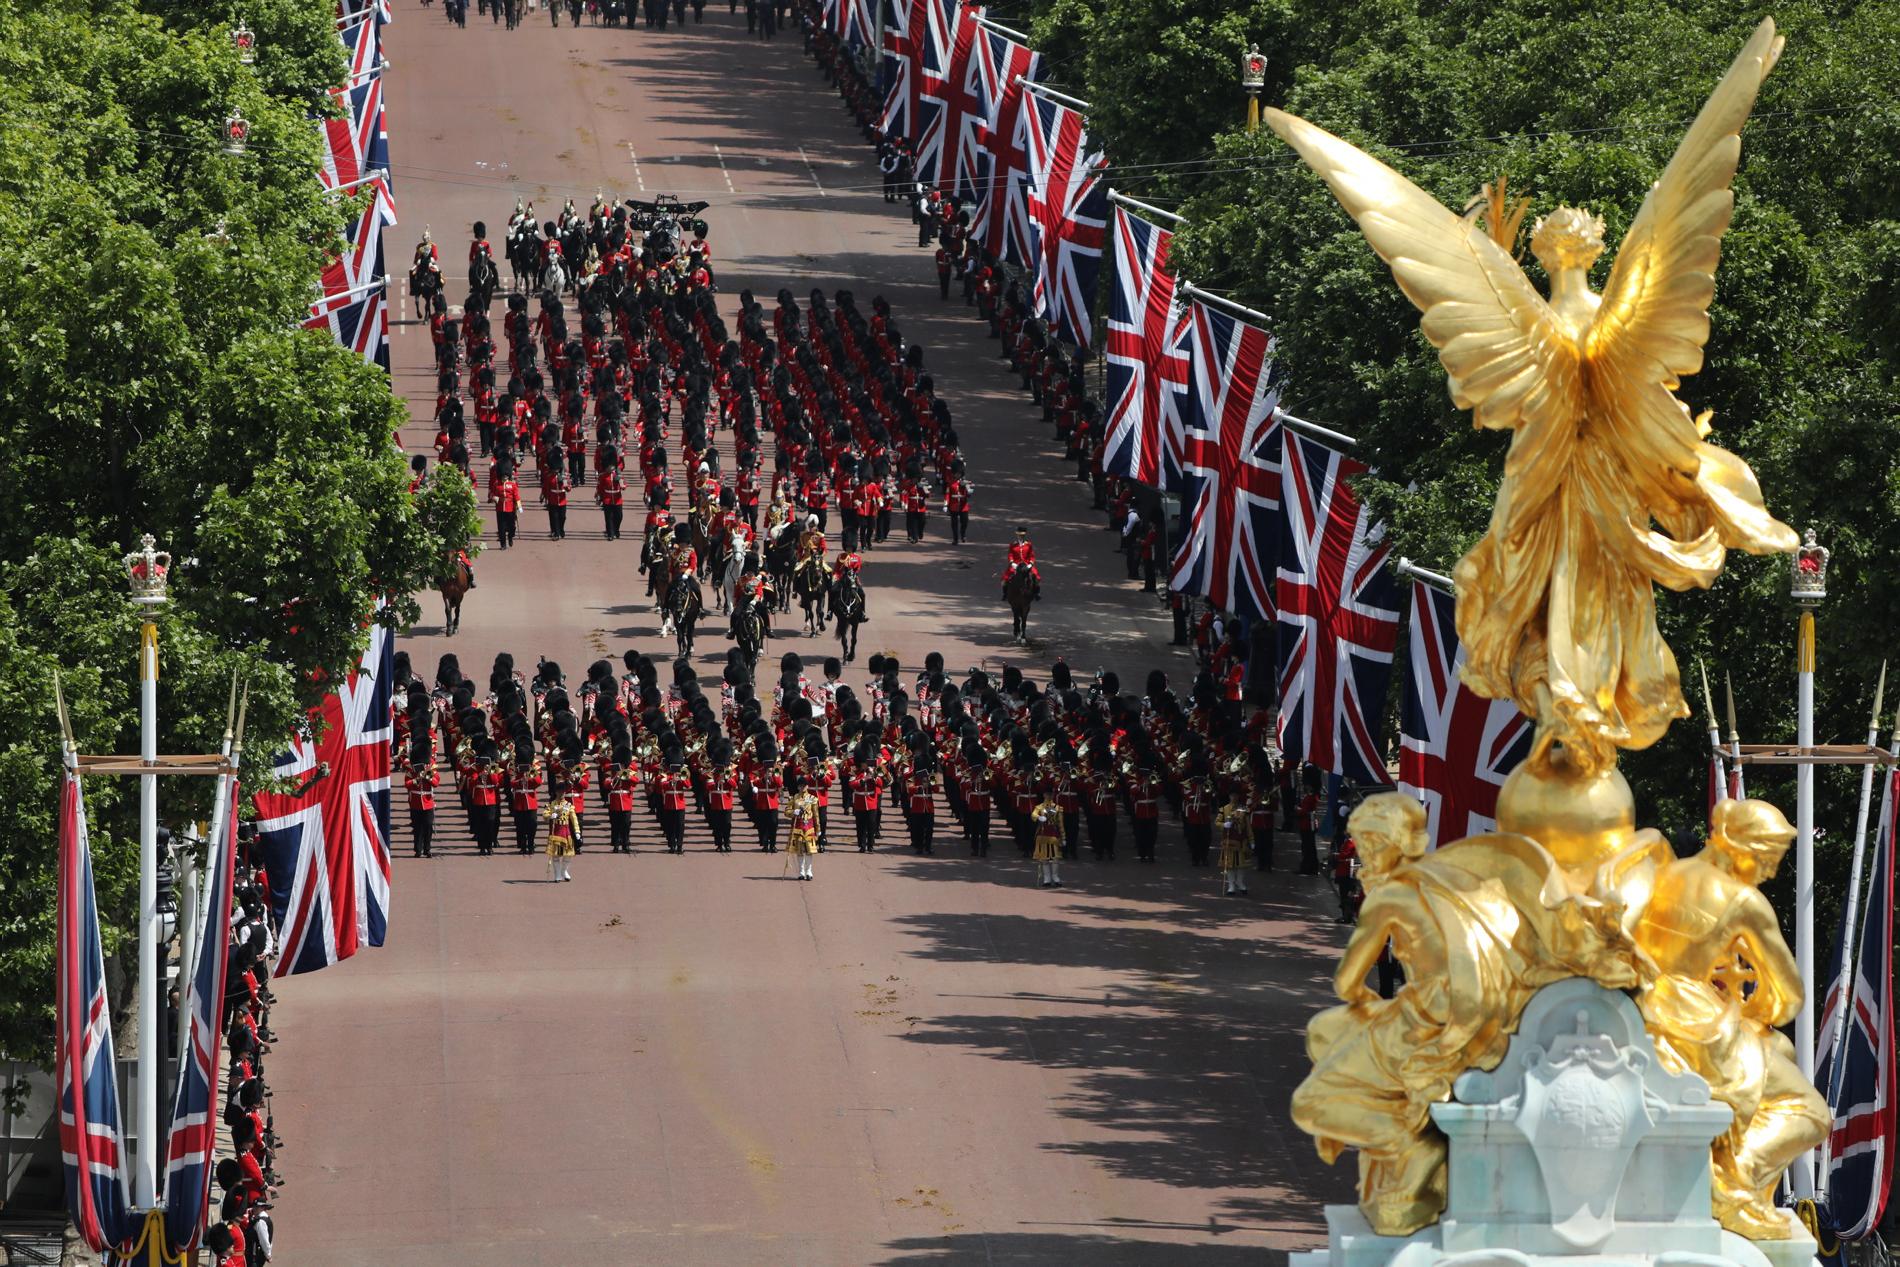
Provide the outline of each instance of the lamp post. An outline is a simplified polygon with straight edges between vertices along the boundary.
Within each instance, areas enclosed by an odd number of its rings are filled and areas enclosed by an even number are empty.
[[[1241,87],[1247,99],[1247,127],[1249,132],[1257,131],[1260,119],[1260,94],[1263,89],[1267,59],[1260,51],[1256,42],[1241,54]]]
[[[135,1110],[136,1145],[133,1169],[135,1204],[142,1210],[157,1206],[158,1111],[160,1010],[157,965],[163,930],[158,891],[159,851],[157,812],[157,691],[159,664],[156,611],[166,602],[171,555],[156,549],[155,537],[145,533],[138,550],[124,556],[133,604],[142,609],[140,640],[141,732],[140,761],[148,769],[140,775],[139,935],[138,958],[138,1058]]]
[[[1816,650],[1815,609],[1825,598],[1829,551],[1817,543],[1815,531],[1810,527],[1794,557],[1790,578],[1790,596],[1799,609],[1797,659],[1797,745],[1807,759],[1797,766],[1796,913],[1796,958],[1803,985],[1802,1005],[1796,1021],[1795,1042],[1798,1065],[1805,1081],[1813,1085],[1815,1048],[1814,897],[1813,841],[1814,829],[1813,696]],[[1805,1152],[1794,1168],[1792,1189],[1797,1197],[1810,1196],[1814,1189],[1814,1154]]]

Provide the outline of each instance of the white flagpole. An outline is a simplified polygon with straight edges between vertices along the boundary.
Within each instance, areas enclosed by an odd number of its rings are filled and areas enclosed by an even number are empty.
[[[1455,586],[1451,577],[1441,573],[1421,568],[1408,558],[1402,557],[1395,566],[1396,573],[1403,578],[1416,579],[1447,593],[1455,593]]]
[[[1728,799],[1727,775],[1725,757],[1721,741],[1719,724],[1708,682],[1705,665],[1698,661],[1698,666],[1708,719],[1708,732],[1711,754],[1710,758],[1714,765],[1716,782],[1715,799],[1719,801]]]
[[[1176,225],[1187,223],[1185,218],[1175,213],[1169,212],[1132,198],[1110,188],[1107,195],[1109,201],[1150,216],[1154,216]]]
[[[1734,770],[1735,790],[1734,795],[1739,799],[1746,798],[1745,776],[1732,687],[1732,677],[1725,671],[1725,701],[1731,764]]]
[[[1014,80],[1015,84],[1032,93],[1079,111],[1088,111],[1093,108],[1089,103],[1037,82],[1031,81],[1018,74]]]

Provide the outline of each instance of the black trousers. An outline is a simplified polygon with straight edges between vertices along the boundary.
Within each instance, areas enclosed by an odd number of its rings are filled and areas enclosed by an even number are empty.
[[[732,813],[731,809],[709,808],[705,811],[705,817],[711,832],[715,848],[719,852],[729,852],[731,845],[732,823]]]
[[[989,851],[991,828],[991,811],[987,808],[969,810],[967,821],[973,854],[979,857],[987,856]]]
[[[537,826],[537,815],[535,810],[520,810],[511,812],[517,851],[521,854],[530,854],[534,851]]]
[[[683,808],[663,808],[660,811],[661,826],[669,851],[675,853],[683,852],[685,828],[685,812]]]
[[[477,805],[472,808],[471,827],[481,854],[487,854],[493,852],[499,833],[499,819],[500,809],[498,805]]]
[[[567,509],[565,505],[548,505],[549,537],[557,540],[564,539]]]
[[[1155,851],[1159,822],[1159,818],[1145,818],[1137,817],[1132,820],[1135,844],[1138,858],[1144,861],[1154,861]]]
[[[1184,828],[1185,841],[1189,852],[1192,865],[1199,867],[1208,865],[1211,840],[1211,824],[1201,824],[1187,823]]]
[[[914,813],[909,816],[910,838],[913,849],[922,854],[933,854],[933,841],[935,818],[934,813]]]
[[[1113,859],[1117,832],[1117,819],[1113,813],[1101,814],[1091,812],[1086,815],[1090,848],[1098,859]]]
[[[940,298],[945,300],[949,298],[951,279],[951,272],[947,269],[939,270],[938,276],[940,291]],[[918,245],[925,245],[922,241]]]
[[[1064,859],[1073,860],[1078,857],[1078,843],[1081,825],[1079,813],[1065,808],[1063,816],[1065,843],[1062,853]]]
[[[414,857],[431,857],[434,813],[433,809],[411,810],[411,817]]]
[[[755,811],[754,820],[761,848],[767,852],[776,852],[778,848],[779,824],[780,809],[774,807]]]
[[[1032,823],[1028,813],[1017,810],[1012,806],[1004,812],[1015,844],[1021,856],[1028,857],[1033,853]]]
[[[518,512],[510,511],[497,511],[497,532],[500,548],[505,549],[510,547],[514,542],[517,530]]]
[[[906,511],[906,529],[909,540],[914,543],[922,540],[924,535],[926,519],[926,513]]]
[[[613,852],[627,853],[631,851],[632,809],[613,809],[609,808],[610,841]]]
[[[608,540],[616,540],[620,538],[624,513],[624,506],[620,504],[606,504],[602,506],[603,512],[604,534]]]
[[[962,543],[968,540],[969,524],[969,511],[951,511],[948,516],[950,524],[952,544]]]
[[[1318,857],[1315,830],[1305,829],[1300,832],[1301,851],[1299,873],[1305,875],[1318,875],[1320,866]]]
[[[877,813],[871,810],[854,810],[857,848],[862,852],[873,852],[877,837]]]

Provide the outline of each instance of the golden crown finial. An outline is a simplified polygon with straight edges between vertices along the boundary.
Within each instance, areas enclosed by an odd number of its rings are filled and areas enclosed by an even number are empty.
[[[124,560],[132,593],[132,601],[139,605],[154,606],[166,602],[171,556],[168,552],[157,550],[155,537],[148,533],[140,537],[140,549],[125,555]]]

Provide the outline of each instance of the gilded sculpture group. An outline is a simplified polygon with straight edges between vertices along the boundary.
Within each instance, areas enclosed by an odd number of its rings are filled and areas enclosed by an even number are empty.
[[[1567,207],[1536,221],[1530,247],[1551,281],[1546,302],[1511,257],[1515,226],[1452,213],[1382,163],[1300,119],[1268,109],[1265,119],[1329,185],[1414,304],[1449,376],[1452,397],[1481,427],[1514,431],[1488,533],[1457,567],[1459,634],[1467,650],[1466,681],[1486,696],[1513,699],[1537,724],[1534,752],[1501,791],[1498,830],[1428,853],[1422,808],[1397,794],[1370,798],[1352,817],[1367,899],[1334,981],[1343,1004],[1316,1016],[1307,1033],[1313,1071],[1294,1095],[1294,1115],[1329,1162],[1349,1147],[1359,1150],[1361,1207],[1378,1233],[1406,1235],[1435,1221],[1445,1205],[1446,1145],[1428,1115],[1464,1070],[1496,1067],[1527,1001],[1540,987],[1574,976],[1633,993],[1664,1064],[1700,1075],[1734,1118],[1711,1150],[1714,1213],[1729,1230],[1760,1241],[1791,1234],[1772,1192],[1787,1164],[1825,1138],[1829,1117],[1780,1032],[1802,1006],[1801,978],[1758,883],[1772,876],[1794,833],[1777,808],[1757,800],[1719,804],[1706,850],[1679,860],[1657,831],[1636,829],[1630,789],[1615,767],[1617,749],[1649,747],[1686,709],[1673,656],[1656,628],[1653,584],[1681,590],[1714,582],[1728,550],[1792,552],[1796,535],[1768,513],[1754,475],[1740,459],[1708,443],[1708,417],[1693,418],[1673,391],[1701,366],[1721,236],[1731,219],[1741,129],[1783,43],[1764,20],[1702,110],[1626,233],[1601,295],[1589,289],[1589,270],[1603,250],[1601,220]],[[1365,983],[1388,940],[1407,969],[1408,984],[1386,1001]]]

